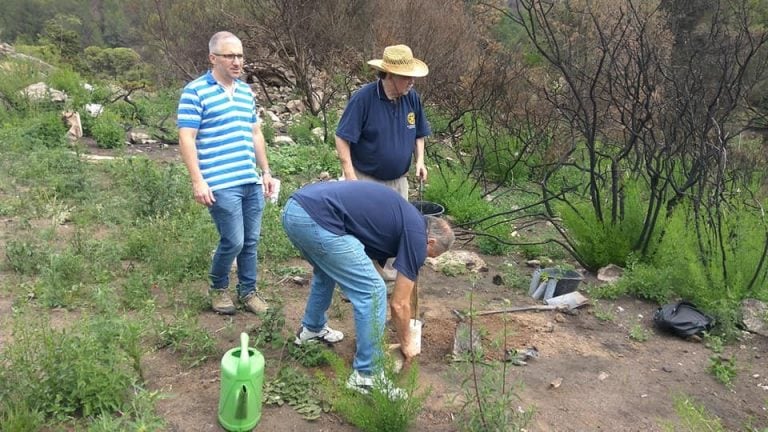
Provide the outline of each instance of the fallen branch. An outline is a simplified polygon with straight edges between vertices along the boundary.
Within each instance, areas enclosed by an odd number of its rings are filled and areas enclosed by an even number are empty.
[[[551,310],[564,311],[569,309],[567,305],[535,305],[531,306],[527,306],[504,309],[499,310],[483,311],[478,312],[474,315],[479,316],[507,313],[511,313],[529,311],[547,311]]]

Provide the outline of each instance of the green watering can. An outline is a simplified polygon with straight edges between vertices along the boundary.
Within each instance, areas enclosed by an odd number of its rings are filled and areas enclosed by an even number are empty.
[[[239,348],[233,348],[226,352],[221,361],[221,385],[218,412],[218,419],[223,428],[229,431],[251,431],[257,424],[261,417],[262,391],[265,361],[263,355],[258,351],[252,348],[248,348],[249,339],[247,333],[243,332],[240,337],[241,343]]]

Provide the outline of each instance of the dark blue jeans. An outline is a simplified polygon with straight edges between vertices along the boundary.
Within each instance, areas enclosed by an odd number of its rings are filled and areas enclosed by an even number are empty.
[[[226,289],[229,285],[229,275],[233,262],[237,258],[238,295],[242,298],[255,290],[258,269],[257,252],[260,234],[263,211],[265,203],[261,184],[252,183],[214,191],[214,196],[216,200],[209,210],[220,237],[220,240],[213,258],[210,273],[211,289]]]

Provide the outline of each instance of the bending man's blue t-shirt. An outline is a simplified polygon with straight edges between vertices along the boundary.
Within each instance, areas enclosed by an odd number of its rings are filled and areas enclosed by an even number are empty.
[[[325,229],[337,235],[352,235],[362,243],[368,256],[380,262],[395,256],[394,268],[409,279],[415,281],[419,270],[426,258],[427,248],[427,230],[425,218],[415,207],[390,188],[374,182],[364,181],[343,181],[311,184],[296,191],[292,196],[310,216],[316,222]]]

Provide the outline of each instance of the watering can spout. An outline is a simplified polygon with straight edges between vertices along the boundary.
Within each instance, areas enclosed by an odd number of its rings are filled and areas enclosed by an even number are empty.
[[[247,390],[246,386],[242,386],[238,393],[236,397],[236,403],[235,418],[238,420],[243,420],[248,418],[248,397]]]

